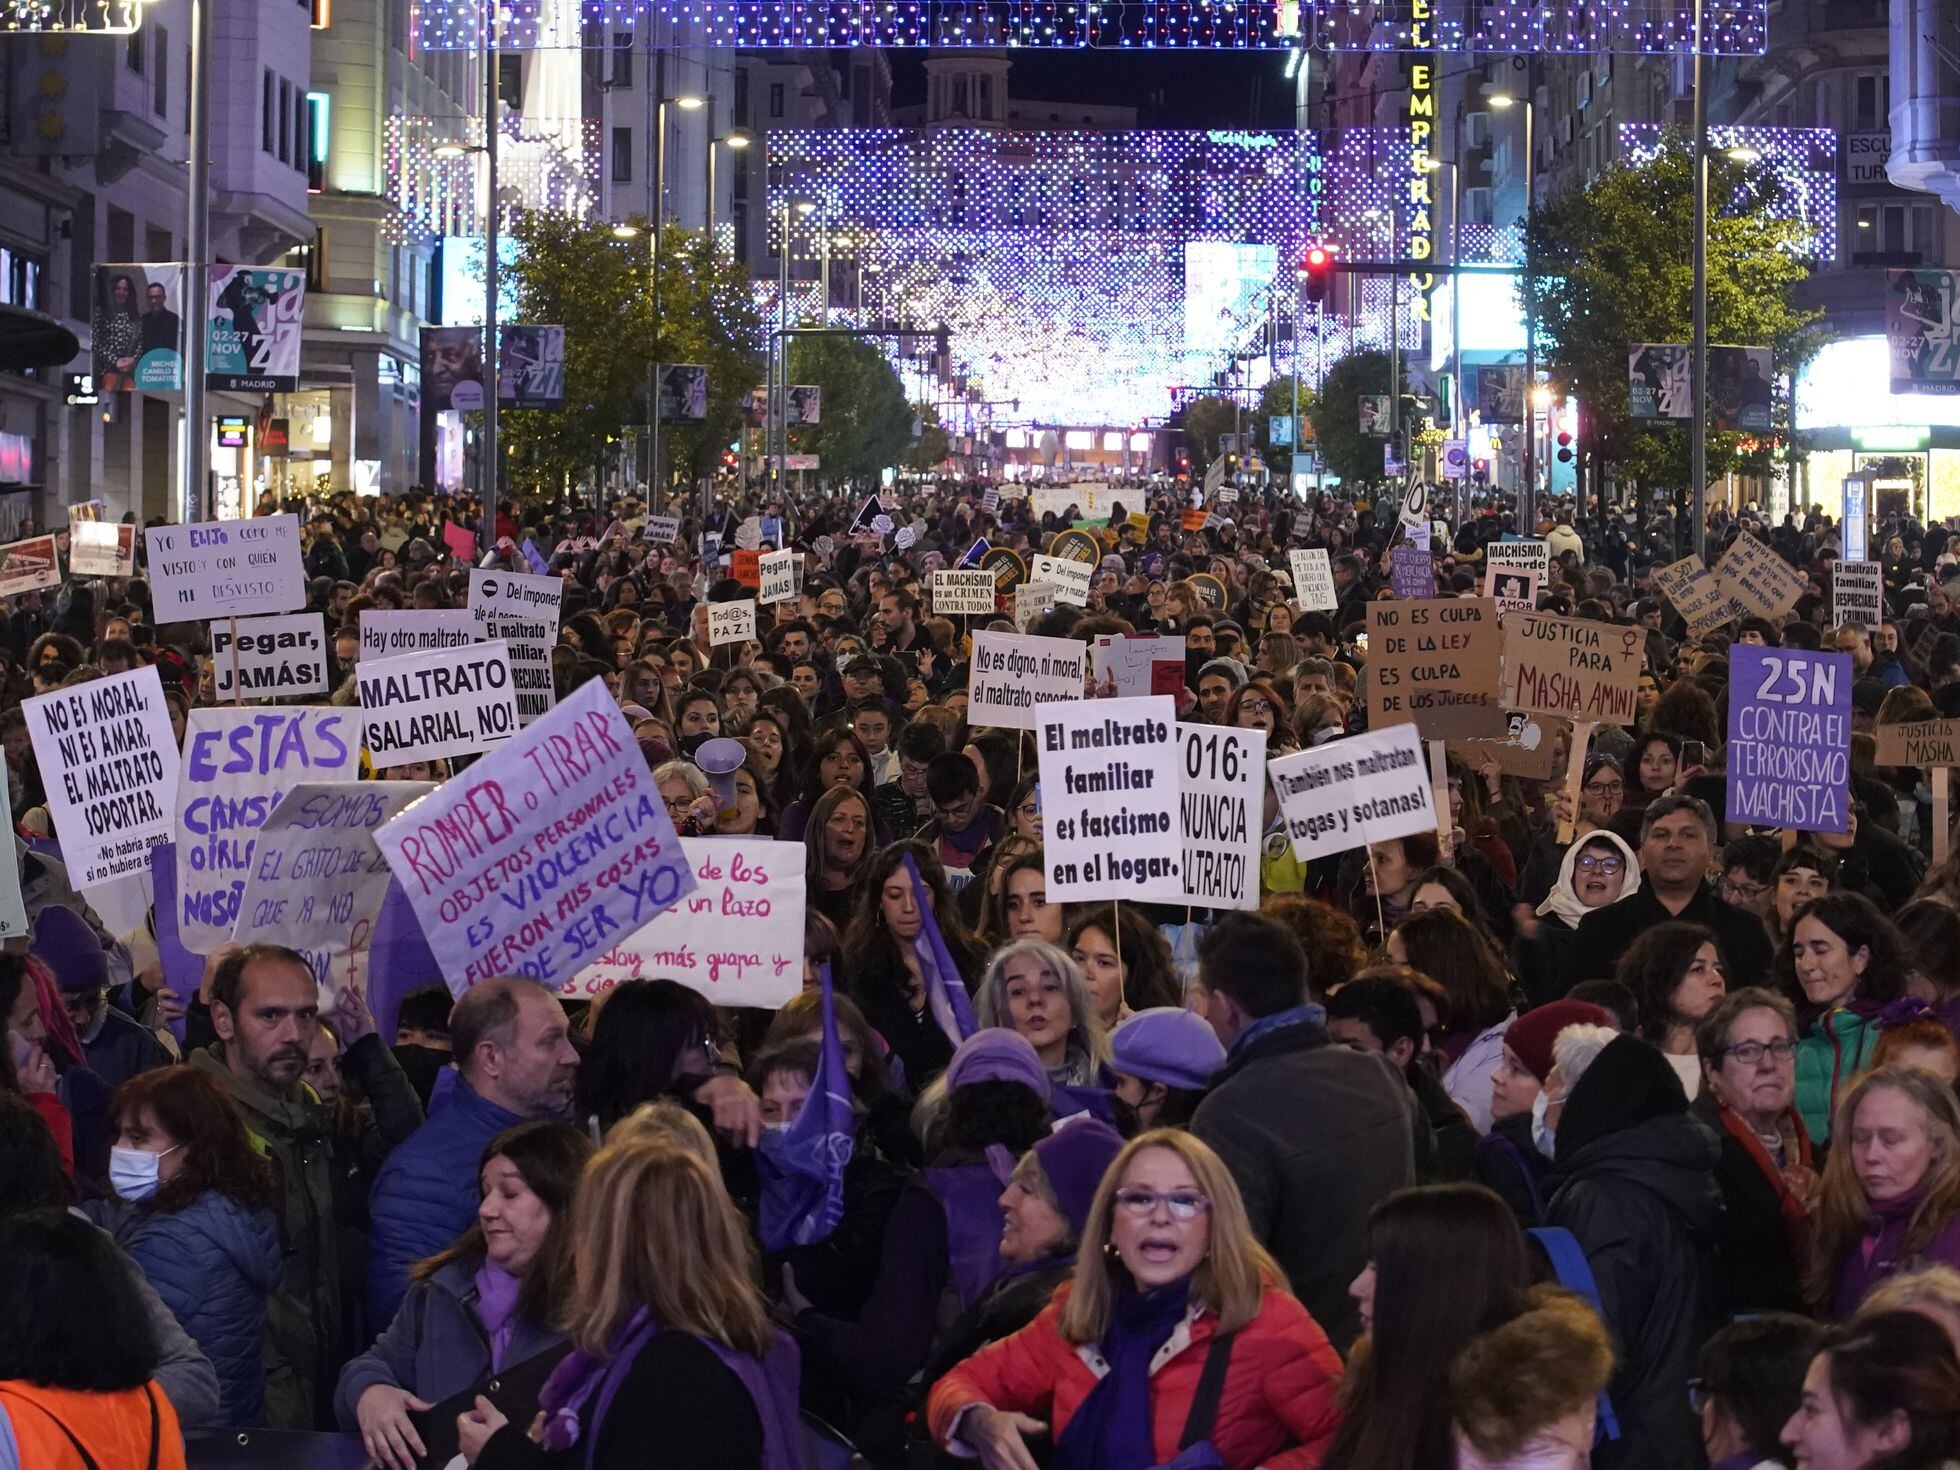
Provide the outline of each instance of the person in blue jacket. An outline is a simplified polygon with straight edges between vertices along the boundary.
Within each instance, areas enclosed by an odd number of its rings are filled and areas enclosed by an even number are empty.
[[[90,1217],[110,1231],[218,1374],[221,1425],[251,1427],[263,1422],[268,1301],[284,1267],[277,1213],[281,1195],[271,1166],[252,1147],[243,1113],[223,1087],[204,1071],[169,1066],[141,1073],[119,1086],[109,1103],[115,1131],[108,1172],[115,1199],[90,1203]]]

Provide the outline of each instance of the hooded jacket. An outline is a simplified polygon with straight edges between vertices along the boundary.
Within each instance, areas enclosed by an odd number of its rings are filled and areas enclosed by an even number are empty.
[[[1700,1435],[1683,1386],[1695,1375],[1698,1351],[1717,1322],[1715,1251],[1722,1201],[1713,1175],[1721,1152],[1712,1130],[1691,1115],[1679,1078],[1658,1048],[1625,1035],[1609,1044],[1574,1085],[1556,1129],[1548,1223],[1574,1234],[1592,1269],[1618,1361],[1609,1389],[1623,1436],[1599,1447],[1594,1460],[1600,1468],[1693,1465],[1699,1455]]]

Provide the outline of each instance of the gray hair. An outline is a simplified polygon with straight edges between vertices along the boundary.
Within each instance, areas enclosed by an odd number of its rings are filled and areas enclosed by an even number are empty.
[[[660,764],[652,773],[657,786],[670,779],[678,779],[686,784],[692,796],[698,798],[710,793],[711,787],[706,775],[691,760],[673,759]]]
[[[1553,1043],[1553,1057],[1568,1099],[1581,1077],[1603,1050],[1622,1034],[1610,1026],[1580,1023],[1568,1026],[1559,1031]]]
[[[1013,1029],[1006,996],[1007,970],[1018,959],[1029,957],[1058,978],[1071,1010],[1070,1040],[1078,1042],[1094,1064],[1100,1065],[1109,1059],[1107,1038],[1085,975],[1069,953],[1047,940],[1026,937],[998,948],[990,959],[974,995],[978,1026]]]
[[[1692,812],[1703,825],[1711,845],[1719,842],[1719,829],[1715,816],[1707,804],[1698,798],[1679,792],[1658,797],[1647,805],[1643,815],[1641,829],[1641,843],[1644,847],[1656,822],[1682,811]]]
[[[1729,1046],[1729,1034],[1734,1024],[1744,1013],[1755,1010],[1768,1010],[1777,1014],[1782,1021],[1787,1038],[1795,1041],[1798,1034],[1793,1003],[1782,995],[1760,987],[1745,987],[1727,993],[1695,1028],[1696,1047],[1700,1060],[1711,1067],[1720,1068]]]

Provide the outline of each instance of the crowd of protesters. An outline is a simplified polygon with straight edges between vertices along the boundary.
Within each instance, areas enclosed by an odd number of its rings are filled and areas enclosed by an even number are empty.
[[[1944,776],[1876,764],[1875,726],[1960,715],[1960,540],[1894,513],[1876,530],[1887,605],[1879,626],[1831,625],[1838,530],[1823,517],[1714,516],[1709,551],[1758,535],[1806,580],[1790,611],[1692,636],[1655,586],[1673,528],[1549,513],[1523,529],[1495,502],[1425,526],[1439,597],[1479,595],[1488,543],[1523,532],[1549,544],[1541,609],[1644,630],[1640,717],[1521,777],[1497,752],[1447,760],[1448,830],[1299,862],[1268,793],[1256,910],[1050,903],[1032,739],[967,723],[968,639],[986,620],[934,615],[930,574],[987,548],[1029,558],[1072,522],[1099,543],[1087,605],[1040,610],[1021,631],[1062,639],[1157,631],[1185,639],[1180,719],[1262,729],[1274,756],[1368,728],[1366,614],[1411,526],[1339,497],[1211,499],[1166,482],[1107,486],[1116,513],[1084,522],[961,482],[737,501],[651,544],[643,502],[572,513],[519,500],[485,528],[469,500],[338,496],[300,509],[311,607],[326,616],[333,703],[351,704],[363,613],[465,606],[470,564],[447,551],[446,524],[481,532],[489,565],[563,577],[557,693],[602,679],[634,734],[678,833],[800,841],[806,850],[805,992],[778,1012],[730,1011],[657,974],[578,1002],[516,976],[410,993],[385,1037],[357,988],[321,984],[302,955],[270,944],[219,949],[190,995],[166,983],[152,916],[119,934],[68,880],[19,700],[150,663],[177,723],[213,695],[206,628],[156,622],[143,575],[16,596],[0,626],[0,724],[26,929],[0,956],[0,1468],[174,1470],[259,1428],[327,1434],[380,1467],[920,1467],[971,1459],[990,1470],[1305,1467],[1345,1470],[1954,1469],[1960,1461],[1960,854],[1943,836]],[[1846,832],[1751,830],[1725,819],[1728,652],[1738,642],[1848,653],[1856,675]],[[755,595],[732,575],[734,552],[781,545],[801,552],[798,595],[764,609],[756,642],[713,646],[706,607]],[[842,1118],[820,1202],[784,1227],[781,1162],[821,1108]],[[1302,608],[1286,568],[1293,547],[1328,548],[1337,605]],[[374,773],[445,780],[468,759]]]

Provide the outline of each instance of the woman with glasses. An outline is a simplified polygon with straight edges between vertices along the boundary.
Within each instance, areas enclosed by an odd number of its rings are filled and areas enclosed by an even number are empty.
[[[1693,1110],[1714,1126],[1722,1146],[1715,1176],[1726,1207],[1718,1242],[1719,1282],[1729,1312],[1800,1310],[1803,1304],[1802,1276],[1809,1249],[1811,1203],[1817,1179],[1811,1138],[1794,1106],[1796,1024],[1794,1007],[1782,996],[1751,986],[1727,994],[1696,1027],[1696,1044],[1706,1085]]]
[[[1263,730],[1267,735],[1269,757],[1296,748],[1289,709],[1272,685],[1263,679],[1255,679],[1235,690],[1227,702],[1224,724],[1234,728]]]
[[[719,806],[706,776],[692,761],[671,760],[662,763],[653,772],[657,790],[678,835],[685,837],[705,835],[714,831]]]
[[[1616,834],[1602,829],[1588,835],[1567,849],[1550,893],[1535,911],[1540,920],[1533,931],[1521,930],[1515,950],[1518,973],[1530,1004],[1537,1007],[1563,997],[1575,972],[1574,949],[1578,925],[1587,913],[1635,894],[1641,885],[1640,869],[1632,848]]]
[[[986,1470],[1030,1470],[1029,1437],[1048,1435],[1058,1464],[1103,1467],[1164,1466],[1188,1447],[1209,1444],[1213,1457],[1198,1462],[1236,1470],[1265,1466],[1286,1470],[1318,1464],[1340,1421],[1339,1359],[1320,1327],[1283,1285],[1278,1268],[1251,1233],[1238,1188],[1220,1158],[1191,1134],[1159,1129],[1133,1139],[1111,1165],[1088,1212],[1072,1279],[1029,1326],[979,1352],[939,1380],[928,1401],[935,1442],[974,1454]],[[1208,1367],[1220,1381],[1214,1401],[1199,1392]]]

